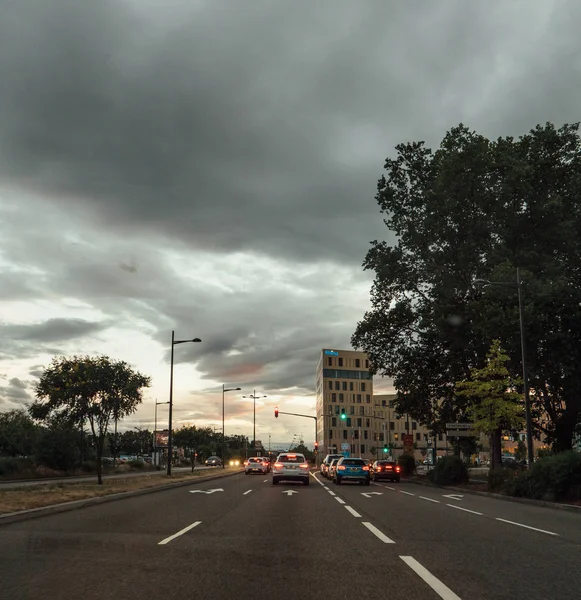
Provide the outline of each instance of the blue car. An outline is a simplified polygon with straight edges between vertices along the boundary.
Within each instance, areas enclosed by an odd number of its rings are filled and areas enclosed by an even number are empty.
[[[355,481],[362,485],[370,486],[370,469],[367,461],[361,458],[349,458],[343,457],[337,462],[335,471],[334,472],[334,481],[338,486],[344,481]]]

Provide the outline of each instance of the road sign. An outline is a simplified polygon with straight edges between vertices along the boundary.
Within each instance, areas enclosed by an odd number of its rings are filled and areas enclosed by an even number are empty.
[[[413,435],[411,434],[405,434],[402,436],[403,442],[403,447],[404,453],[413,453]]]
[[[190,490],[190,493],[200,493],[211,494],[215,492],[221,492],[225,491],[221,488],[217,488],[219,489],[203,490]]]
[[[287,496],[292,496],[292,494],[298,494],[299,492],[292,490],[286,490],[281,493],[283,494],[287,494]]]
[[[477,437],[477,432],[473,428],[473,424],[469,423],[446,423],[446,432],[449,437]]]
[[[341,450],[344,451],[348,451],[350,447],[350,444],[348,443],[342,443],[341,446]]]
[[[372,492],[368,493],[362,493],[362,495],[369,498],[373,495],[383,495],[383,493],[375,492]]]

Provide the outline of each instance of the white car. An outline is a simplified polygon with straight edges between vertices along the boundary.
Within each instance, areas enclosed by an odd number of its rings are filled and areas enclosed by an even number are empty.
[[[304,485],[309,485],[310,481],[309,476],[309,465],[303,454],[291,453],[282,453],[277,458],[272,468],[272,472],[273,476],[272,481],[273,485],[277,484],[281,481],[302,481]]]
[[[267,474],[268,470],[267,466],[262,457],[251,457],[246,461],[245,466],[245,474],[256,473]]]

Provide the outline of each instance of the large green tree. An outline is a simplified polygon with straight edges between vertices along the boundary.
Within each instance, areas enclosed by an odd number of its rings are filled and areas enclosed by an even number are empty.
[[[16,409],[0,413],[0,456],[18,457],[19,456],[28,456],[36,454],[42,431],[34,422],[24,409]]]
[[[122,418],[135,412],[143,399],[143,389],[149,387],[150,379],[131,368],[125,361],[113,361],[108,357],[73,356],[72,358],[63,357],[53,359],[51,365],[45,369],[36,387],[36,401],[30,408],[30,413],[33,418],[43,421],[56,419],[72,429],[86,420],[89,424],[94,439],[97,462],[97,482],[102,485],[102,455],[108,427],[114,418]]]
[[[473,424],[475,431],[490,436],[491,446],[491,468],[501,467],[501,440],[503,431],[512,431],[522,429],[524,421],[524,396],[516,391],[517,386],[522,385],[522,380],[512,378],[506,365],[511,360],[501,347],[500,340],[493,340],[483,368],[472,368],[470,379],[456,382],[456,395],[468,399],[470,403],[466,411],[467,416]]]
[[[537,421],[537,431],[544,433],[557,449],[569,448],[581,408],[581,263],[578,259],[581,248],[581,147],[577,123],[557,129],[548,123],[517,139],[509,137],[491,141],[461,125],[448,132],[436,152],[419,142],[397,145],[397,157],[385,160],[386,173],[379,181],[376,199],[396,243],[373,241],[363,267],[376,273],[371,293],[372,306],[358,325],[351,342],[369,353],[374,372],[393,378],[398,391],[398,409],[440,431],[446,421],[464,417],[468,401],[454,394],[454,382],[469,378],[471,368],[481,364],[492,339],[499,338],[511,359],[508,367],[513,377],[522,371],[515,267],[520,267],[523,275],[524,319],[532,397],[537,412],[546,411],[550,418],[546,426]],[[478,277],[513,285],[481,288],[473,284]]]

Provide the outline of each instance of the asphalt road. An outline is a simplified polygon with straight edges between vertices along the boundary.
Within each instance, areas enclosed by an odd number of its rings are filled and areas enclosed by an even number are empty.
[[[389,600],[515,600],[579,600],[581,594],[581,515],[476,496],[445,497],[446,491],[412,484],[335,485],[313,476],[310,487],[289,483],[272,486],[270,476],[240,474],[230,477],[11,524],[0,527],[0,596],[1,600],[124,599],[162,598],[166,600],[223,599]]]
[[[5,482],[0,482],[0,490],[14,488],[72,482],[76,483],[89,482],[95,482],[97,478],[96,473],[89,476],[81,476],[27,480],[13,480]],[[161,470],[128,471],[120,473],[103,474],[103,479],[128,478],[149,475],[164,475],[166,472],[165,468]],[[190,472],[192,467],[173,467],[171,471],[175,473],[184,472]],[[200,470],[213,469],[217,471],[223,469],[220,467],[197,465],[195,469],[196,471]]]

